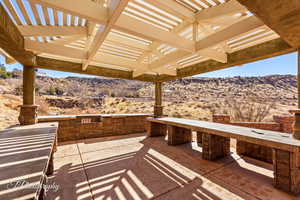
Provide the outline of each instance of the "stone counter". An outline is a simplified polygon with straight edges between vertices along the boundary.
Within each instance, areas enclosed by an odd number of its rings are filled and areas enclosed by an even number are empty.
[[[86,114],[82,115],[70,115],[48,116],[38,116],[38,123],[49,122],[59,122],[58,135],[58,142],[77,140],[81,139],[103,137],[110,136],[125,135],[129,134],[146,132],[146,118],[154,115],[152,114]]]

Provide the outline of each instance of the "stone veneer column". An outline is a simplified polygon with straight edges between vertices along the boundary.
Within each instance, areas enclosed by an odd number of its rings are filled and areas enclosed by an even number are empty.
[[[291,152],[277,149],[273,149],[273,157],[274,179],[274,186],[279,189],[295,194],[299,194],[300,190],[300,175],[299,177],[300,171],[300,153],[298,152]]]
[[[293,125],[295,118],[293,115],[275,115],[274,114],[273,119],[276,123],[280,124],[280,131],[282,132],[289,133],[293,133]]]
[[[295,119],[293,129],[293,137],[300,140],[300,49],[298,49],[298,67],[297,80],[298,96],[298,109],[292,110],[290,110],[290,113],[294,113],[295,115]]]
[[[226,124],[230,124],[230,120],[231,120],[229,115],[223,114],[214,114],[212,118],[212,121],[218,123]]]
[[[155,82],[155,100],[154,111],[154,115],[155,117],[159,117],[163,115],[162,97],[162,83],[160,82]]]
[[[293,113],[295,114],[295,120],[293,126],[293,137],[296,139],[300,139],[300,109],[294,109],[296,110],[291,110],[288,112]]]
[[[20,106],[20,110],[19,121],[21,125],[28,125],[37,123],[37,111],[38,107],[35,103],[35,71],[34,67],[28,66],[24,66],[23,69],[23,105]]]

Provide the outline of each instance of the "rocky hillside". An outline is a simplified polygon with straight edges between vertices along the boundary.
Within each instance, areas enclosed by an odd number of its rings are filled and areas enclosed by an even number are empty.
[[[290,75],[272,75],[261,77],[244,77],[222,78],[186,78],[169,82],[163,84],[163,88],[165,113],[171,116],[191,118],[195,119],[210,120],[213,113],[227,113],[233,115],[238,120],[256,120],[246,116],[248,112],[258,112],[254,115],[259,115],[258,111],[268,111],[266,116],[262,117],[264,121],[271,121],[273,114],[287,114],[288,110],[296,106],[297,98],[297,85],[296,76]],[[91,113],[111,113],[152,112],[153,106],[154,87],[152,83],[148,83],[118,79],[100,78],[81,78],[77,77],[55,78],[44,76],[37,76],[37,99],[40,109],[40,114],[68,114]],[[22,84],[22,80],[21,73],[10,78],[0,78],[0,101],[2,104],[0,115],[0,121],[10,121],[16,123],[17,104],[21,104]],[[238,116],[237,113],[244,113],[245,116]]]

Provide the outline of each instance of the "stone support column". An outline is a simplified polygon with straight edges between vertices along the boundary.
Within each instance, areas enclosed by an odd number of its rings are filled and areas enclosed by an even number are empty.
[[[37,111],[38,107],[35,103],[35,71],[34,67],[28,66],[24,66],[23,69],[23,105],[20,106],[20,110],[19,121],[21,125],[28,125],[37,123]]]
[[[162,83],[160,82],[155,82],[155,100],[154,111],[154,115],[155,117],[159,117],[163,115],[162,98]]]

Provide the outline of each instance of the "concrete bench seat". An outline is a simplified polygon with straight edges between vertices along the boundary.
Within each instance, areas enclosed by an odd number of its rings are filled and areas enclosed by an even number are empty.
[[[149,137],[167,135],[169,145],[176,145],[185,143],[191,141],[191,131],[197,131],[198,134],[202,136],[202,158],[208,160],[213,160],[227,156],[230,152],[230,138],[238,139],[238,140],[272,148],[273,155],[274,177],[274,186],[280,189],[296,194],[300,192],[300,141],[293,138],[291,134],[265,130],[249,128],[204,121],[164,117],[162,118],[148,118],[148,130],[147,132]]]
[[[56,136],[58,123],[44,123],[42,124],[38,124],[26,126],[22,126],[0,131],[0,152],[1,150],[0,159],[0,199],[6,200],[13,199],[23,200],[42,199],[44,195],[44,190],[42,186],[46,183],[46,177],[53,174],[53,154],[56,149]]]

